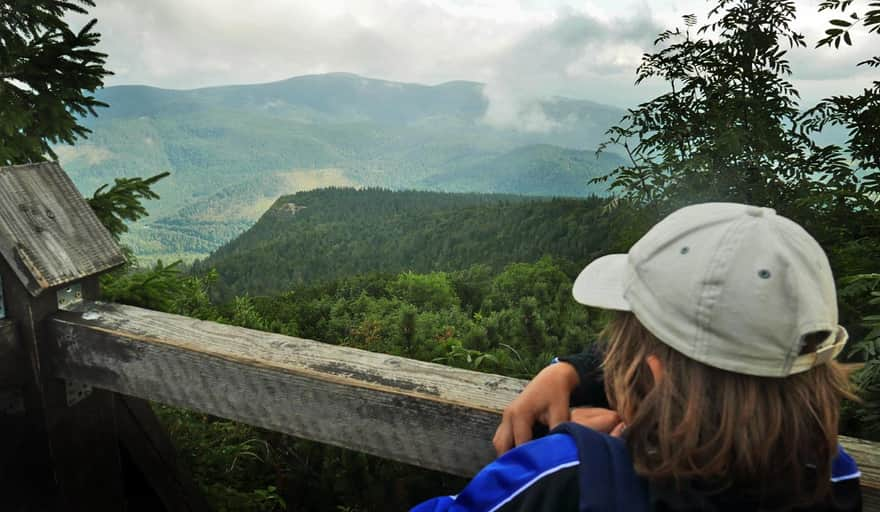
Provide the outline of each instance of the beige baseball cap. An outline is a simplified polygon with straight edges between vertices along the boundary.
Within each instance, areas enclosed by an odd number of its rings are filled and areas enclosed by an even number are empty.
[[[779,215],[772,209],[732,203],[705,203],[685,207],[671,214],[653,227],[627,253],[604,256],[592,262],[580,273],[573,286],[573,297],[580,303],[601,308],[633,312],[643,325],[660,340],[687,356],[708,365],[734,372],[759,376],[784,377],[828,362],[839,354],[847,340],[846,330],[839,325],[834,279],[827,257],[817,241],[795,222]],[[815,352],[800,354],[809,335],[818,335],[819,341]]]

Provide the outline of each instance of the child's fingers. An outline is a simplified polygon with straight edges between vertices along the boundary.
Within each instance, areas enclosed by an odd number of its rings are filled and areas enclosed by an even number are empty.
[[[531,440],[532,439],[533,425],[533,421],[530,419],[524,419],[521,415],[513,418],[513,427],[514,443],[516,447]]]
[[[625,423],[621,422],[620,422],[611,430],[610,435],[613,437],[621,437],[624,432],[626,428],[626,427]]]
[[[493,445],[498,456],[503,454],[512,448],[513,448],[514,444],[513,434],[510,420],[503,420],[497,429],[493,439]]]

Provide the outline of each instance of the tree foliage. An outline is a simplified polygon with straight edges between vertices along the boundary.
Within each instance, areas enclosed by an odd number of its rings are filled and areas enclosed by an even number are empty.
[[[696,17],[685,16],[685,27],[662,32],[656,40],[659,51],[645,55],[637,71],[637,84],[655,77],[667,82],[671,90],[627,112],[620,125],[611,128],[609,144],[622,144],[632,161],[608,175],[612,185],[623,197],[662,208],[661,214],[694,201],[724,200],[774,206],[792,205],[809,195],[816,173],[853,173],[834,147],[820,148],[799,130],[798,92],[788,79],[791,70],[787,55],[790,48],[806,46],[803,36],[790,27],[795,17],[795,1],[770,1],[722,0],[712,9],[708,23],[696,28]]]
[[[56,157],[50,144],[66,143],[71,144],[78,138],[85,137],[90,131],[79,121],[86,115],[96,115],[95,108],[106,105],[91,95],[111,72],[104,67],[106,55],[94,50],[101,36],[93,30],[96,20],[92,20],[78,31],[72,29],[64,17],[70,13],[87,14],[86,8],[94,6],[93,0],[1,0],[0,5],[0,136],[0,164],[5,165],[28,163]]]
[[[860,95],[836,95],[803,112],[797,91],[789,80],[792,71],[786,55],[791,48],[807,46],[803,35],[792,29],[796,2],[771,0],[717,0],[706,23],[698,28],[695,16],[685,16],[685,28],[665,31],[654,42],[660,49],[645,55],[637,71],[637,82],[659,77],[669,85],[669,91],[628,111],[621,124],[610,129],[607,145],[621,144],[632,160],[605,177],[618,195],[609,205],[626,211],[633,241],[648,227],[664,215],[685,204],[707,201],[735,201],[772,207],[806,227],[826,249],[840,283],[841,322],[849,327],[854,339],[848,354],[849,359],[866,361],[866,369],[856,378],[867,395],[865,405],[850,407],[856,418],[877,418],[876,389],[880,389],[876,343],[877,298],[863,286],[877,270],[880,253],[880,84],[877,80]],[[857,13],[852,0],[823,1],[819,10],[843,11],[845,19],[833,19],[818,47],[852,44],[851,31],[862,25],[872,35],[880,34],[880,2],[869,2],[863,15]],[[833,124],[849,130],[845,146],[817,144],[815,135]],[[862,435],[877,435],[857,421],[847,427]],[[858,65],[878,68],[880,60],[877,56]]]
[[[880,80],[873,80],[870,86],[857,95],[836,95],[825,99],[804,114],[805,124],[813,130],[820,130],[827,125],[836,125],[845,127],[848,131],[846,145],[855,166],[867,171],[862,180],[855,185],[856,192],[875,198],[880,194]],[[842,40],[847,45],[852,45],[851,32],[860,26],[867,29],[869,36],[880,36],[880,2],[868,2],[866,11],[862,14],[853,7],[853,0],[831,0],[820,3],[820,11],[841,11],[842,18],[831,18],[825,37],[819,41],[816,46],[839,47]],[[862,67],[880,68],[880,56],[876,55],[855,65]]]
[[[880,438],[880,273],[849,276],[842,280],[841,296],[852,301],[857,301],[865,306],[862,327],[867,330],[862,339],[856,341],[852,347],[853,354],[865,361],[864,366],[855,376],[865,402],[860,406],[851,408],[859,429],[866,435],[875,439]]]
[[[148,215],[147,211],[143,203],[145,200],[159,199],[159,195],[151,188],[160,180],[170,175],[170,172],[164,172],[148,178],[117,178],[113,186],[108,189],[106,184],[97,189],[92,197],[88,199],[88,203],[99,219],[117,241],[122,234],[128,231],[127,222],[134,222]]]
[[[607,227],[617,215],[602,218],[599,213],[605,201],[599,198],[573,199],[554,199],[482,194],[462,194],[374,189],[320,189],[283,197],[248,231],[217,251],[209,259],[192,265],[195,272],[216,268],[221,277],[216,290],[224,301],[242,293],[259,294],[281,293],[296,286],[358,274],[380,271],[393,273],[409,270],[422,274],[437,270],[453,271],[484,263],[495,273],[511,262],[533,262],[545,255],[560,257],[580,264],[611,249],[609,239],[617,235]],[[306,206],[293,215],[286,205]],[[455,286],[466,287],[460,278]]]

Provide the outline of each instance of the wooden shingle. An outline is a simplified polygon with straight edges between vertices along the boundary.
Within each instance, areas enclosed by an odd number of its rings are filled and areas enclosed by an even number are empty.
[[[125,263],[124,255],[115,241],[99,220],[62,168],[55,162],[40,163],[5,167],[0,167],[0,254],[32,296],[36,296],[45,290],[64,285],[111,269]]]

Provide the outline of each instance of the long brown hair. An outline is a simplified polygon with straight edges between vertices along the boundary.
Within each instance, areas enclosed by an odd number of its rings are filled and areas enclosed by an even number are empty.
[[[717,492],[729,488],[770,501],[782,499],[790,506],[812,503],[829,496],[832,458],[836,455],[840,403],[843,398],[854,399],[846,372],[836,361],[784,378],[759,377],[735,373],[711,367],[689,358],[664,344],[643,327],[633,313],[620,313],[607,327],[602,337],[607,345],[604,358],[605,388],[610,402],[627,424],[626,438],[637,472],[652,481],[684,482],[689,481],[709,482]],[[656,383],[645,360],[649,355],[657,356],[663,367],[663,376]]]

